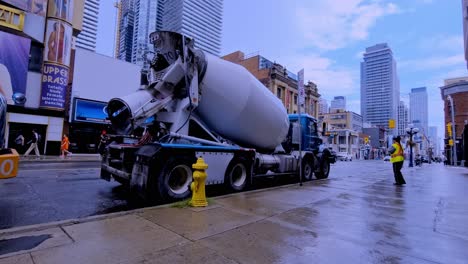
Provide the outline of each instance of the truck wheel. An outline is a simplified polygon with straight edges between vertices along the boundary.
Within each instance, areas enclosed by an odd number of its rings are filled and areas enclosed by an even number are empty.
[[[184,199],[189,197],[191,192],[190,187],[192,180],[192,164],[194,163],[193,159],[186,157],[179,157],[177,158],[172,158],[167,161],[164,167],[159,176],[158,183],[158,190],[160,195],[162,199],[166,201],[171,200],[179,200]]]
[[[314,166],[312,160],[309,158],[307,158],[302,160],[302,172],[303,180],[305,181],[309,181],[313,179]]]
[[[330,164],[327,159],[327,157],[325,157],[325,159],[320,163],[320,167],[319,171],[316,172],[316,178],[319,179],[323,179],[328,178],[330,170]]]
[[[248,163],[244,159],[236,158],[231,161],[231,162],[226,171],[225,178],[225,184],[230,190],[237,191],[242,191],[247,185],[249,179],[251,175],[250,171],[250,167]]]

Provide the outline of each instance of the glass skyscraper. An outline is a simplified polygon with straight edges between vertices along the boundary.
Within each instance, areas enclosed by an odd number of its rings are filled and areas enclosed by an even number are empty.
[[[398,111],[398,135],[406,135],[406,130],[404,130],[408,127],[409,121],[409,111],[407,105],[402,101],[399,102]]]
[[[395,120],[395,129],[389,132],[394,135],[398,133],[398,122],[397,122],[400,88],[396,65],[391,48],[386,43],[382,43],[366,48],[361,65],[361,114],[364,121],[383,128],[388,129],[390,119]]]
[[[173,0],[169,1],[165,1],[162,29],[172,31],[178,32],[187,36],[195,39],[195,47],[199,48],[208,53],[219,56],[221,48],[222,19],[223,5],[223,0],[206,0],[202,1],[194,0]]]
[[[346,98],[343,96],[335,96],[333,100],[331,101],[330,112],[332,113],[337,111],[338,110],[342,110],[342,111],[346,110]]]
[[[116,58],[130,62],[132,61],[133,33],[135,12],[134,14],[134,0],[121,0],[116,6],[118,9],[117,27],[116,52]]]
[[[410,98],[410,121],[415,127],[419,128],[420,132],[421,133],[427,136],[429,131],[428,130],[428,96],[426,87],[422,87],[416,88],[411,89]]]
[[[223,0],[207,0],[203,1],[189,0],[121,0],[118,5],[119,9],[119,15],[116,53],[118,58],[124,60],[146,67],[148,66],[143,58],[146,51],[153,51],[153,47],[149,42],[149,34],[155,31],[160,30],[174,31],[195,39],[195,46],[205,51],[214,55],[219,56],[221,48],[222,15],[223,7]]]
[[[76,39],[76,47],[84,49],[95,52],[96,48],[97,32],[98,25],[99,7],[99,0],[86,0],[84,4],[84,9],[82,30]]]
[[[153,47],[149,40],[149,34],[161,28],[158,24],[159,18],[162,14],[160,12],[162,9],[161,5],[163,5],[164,1],[152,0],[134,0],[134,11],[135,13],[134,20],[133,37],[131,62],[138,65],[143,66],[143,68],[147,68],[149,66],[144,57],[145,53],[149,51],[153,51]]]

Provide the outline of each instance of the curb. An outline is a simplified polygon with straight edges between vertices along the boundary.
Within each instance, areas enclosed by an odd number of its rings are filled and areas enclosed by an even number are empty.
[[[174,203],[170,203],[166,204],[134,209],[127,211],[118,212],[100,215],[90,216],[85,217],[81,218],[76,218],[51,222],[31,225],[15,227],[6,229],[0,230],[0,236],[9,236],[22,233],[29,232],[40,231],[56,227],[61,227],[90,222],[103,220],[132,214],[137,214],[149,210],[160,208],[172,207]],[[287,188],[294,186],[299,186],[299,182],[290,184],[261,189],[247,191],[235,193],[231,193],[224,195],[213,197],[206,197],[208,198],[212,198],[215,203],[217,199],[227,198],[230,197],[235,196],[274,190],[278,189]],[[304,185],[306,184],[328,180],[329,179],[321,179],[319,180],[315,180],[303,183]]]
[[[25,164],[44,163],[67,163],[86,162],[101,162],[101,160],[99,159],[66,159],[68,160],[62,159],[48,159],[38,160],[30,159],[32,160],[25,159],[21,160],[20,158],[19,164]]]

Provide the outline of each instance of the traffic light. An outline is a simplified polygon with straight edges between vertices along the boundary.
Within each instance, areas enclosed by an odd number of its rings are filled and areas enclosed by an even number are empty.
[[[395,128],[395,120],[393,119],[389,119],[389,128],[391,129]]]
[[[453,146],[453,140],[451,138],[449,141],[449,146]]]
[[[452,137],[452,125],[450,121],[448,124],[447,122],[447,130],[449,137]]]

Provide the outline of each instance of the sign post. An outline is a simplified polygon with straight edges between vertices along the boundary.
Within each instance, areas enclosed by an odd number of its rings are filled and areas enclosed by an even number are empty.
[[[300,167],[299,174],[300,182],[300,186],[302,186],[302,178],[303,174],[302,167],[302,118],[301,120],[302,107],[305,101],[304,80],[304,69],[301,69],[298,73],[298,94],[299,92],[298,99],[298,118],[300,135],[299,136],[299,163]]]

